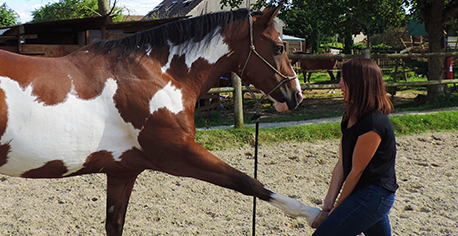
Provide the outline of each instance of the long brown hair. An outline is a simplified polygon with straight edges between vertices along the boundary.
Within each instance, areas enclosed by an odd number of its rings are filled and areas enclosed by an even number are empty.
[[[343,116],[344,120],[348,120],[352,118],[357,121],[362,117],[372,112],[378,112],[389,115],[393,106],[390,100],[386,94],[385,86],[383,80],[382,73],[379,67],[371,59],[357,58],[359,59],[354,59],[347,62],[342,65],[342,79],[347,88],[348,101],[346,114]]]

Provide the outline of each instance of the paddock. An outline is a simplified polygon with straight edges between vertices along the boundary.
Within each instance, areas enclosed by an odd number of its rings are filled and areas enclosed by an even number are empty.
[[[127,213],[124,235],[251,235],[252,198],[233,191],[193,179],[181,178],[156,172],[143,172],[137,180],[132,195]],[[397,173],[400,187],[397,193],[396,201],[390,215],[394,235],[458,235],[458,171],[458,132],[441,132],[397,137],[398,148]],[[0,235],[105,235],[104,221],[106,181],[104,175],[86,175],[68,178],[49,180],[43,179],[33,180],[3,176],[0,190],[3,197],[0,203]],[[259,150],[259,162],[258,177],[269,188],[298,200],[307,205],[318,207],[326,192],[334,164],[337,160],[338,140],[328,140],[315,143],[289,143],[271,146],[261,146]],[[310,235],[313,231],[302,218],[295,219],[287,216],[279,210],[264,202],[258,202],[256,235]],[[242,148],[213,152],[224,161],[247,173],[252,173],[254,149],[248,145]]]

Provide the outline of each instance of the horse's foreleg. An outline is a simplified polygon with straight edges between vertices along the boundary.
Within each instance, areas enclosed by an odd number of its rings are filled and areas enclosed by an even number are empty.
[[[307,78],[309,84],[311,80],[311,76],[312,72],[308,72],[308,77]]]
[[[267,189],[257,180],[243,173],[228,165],[206,150],[195,142],[189,144],[180,148],[168,149],[168,153],[162,153],[164,156],[159,160],[155,160],[161,162],[161,167],[160,171],[166,172],[175,175],[195,178],[237,191],[246,195],[254,196],[266,201],[279,208],[288,214],[295,217],[300,216],[305,217],[310,226],[313,221],[320,212],[317,208],[306,206],[294,199],[289,198],[273,192]],[[155,153],[159,153],[161,150],[155,150]]]
[[[139,173],[126,176],[115,176],[107,174],[107,197],[106,220],[106,228],[107,236],[118,236],[122,235],[123,227],[125,219],[126,212],[129,200],[135,181]]]

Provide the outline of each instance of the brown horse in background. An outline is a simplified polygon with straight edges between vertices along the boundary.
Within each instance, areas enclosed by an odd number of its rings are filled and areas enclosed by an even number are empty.
[[[335,80],[337,78],[335,78],[332,70],[336,65],[336,59],[293,59],[291,63],[293,65],[300,61],[300,64],[301,70],[304,76],[304,82],[309,82],[310,84],[310,79],[312,72],[314,72],[322,70],[327,70],[331,78],[331,80]],[[305,52],[299,51],[293,51],[293,54],[311,54]],[[324,55],[333,55],[330,53],[324,53]],[[308,76],[306,76],[306,75],[308,71]]]

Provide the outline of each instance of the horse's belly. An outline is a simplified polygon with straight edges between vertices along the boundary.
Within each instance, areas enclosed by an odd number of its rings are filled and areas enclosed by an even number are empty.
[[[87,158],[93,153],[101,151],[106,151],[111,153],[115,161],[119,161],[122,153],[135,147],[140,149],[137,138],[139,132],[129,123],[125,123],[114,104],[113,97],[117,89],[117,83],[111,79],[107,80],[103,92],[98,96],[89,100],[80,99],[74,92],[68,94],[64,102],[50,106],[38,101],[32,93],[32,85],[28,86],[24,91],[17,83],[5,77],[0,77],[0,87],[5,92],[8,115],[6,130],[0,140],[3,150],[8,149],[6,155],[0,156],[6,163],[0,167],[0,173],[19,177],[28,171],[40,168],[51,162],[58,161],[64,165],[67,171],[64,176],[75,172],[83,168]]]

